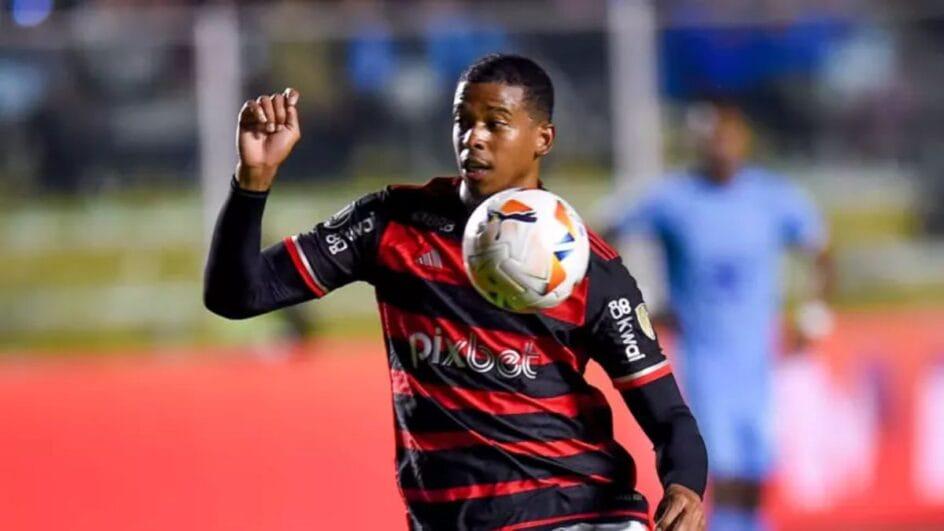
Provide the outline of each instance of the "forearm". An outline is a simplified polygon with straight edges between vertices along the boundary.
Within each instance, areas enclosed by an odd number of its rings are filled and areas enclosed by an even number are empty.
[[[642,387],[622,392],[623,396],[640,425],[653,443],[656,451],[658,473],[663,485],[680,484],[703,496],[707,479],[707,456],[705,446],[692,413],[684,401],[672,376],[668,376],[656,380]]]
[[[204,302],[206,307],[218,315],[234,319],[248,318],[281,307],[310,298],[295,282],[286,281],[296,275],[279,245],[261,252],[262,217],[268,193],[242,190],[232,180],[230,193],[220,212],[214,231],[204,275]]]

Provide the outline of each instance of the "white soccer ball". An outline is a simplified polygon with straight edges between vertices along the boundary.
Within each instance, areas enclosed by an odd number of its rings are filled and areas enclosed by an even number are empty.
[[[563,199],[545,190],[516,188],[500,192],[488,198],[473,211],[465,228],[462,247],[465,270],[472,284],[483,297],[500,308],[521,313],[532,313],[558,305],[570,296],[574,287],[586,274],[589,256],[589,243],[586,228],[576,211]]]

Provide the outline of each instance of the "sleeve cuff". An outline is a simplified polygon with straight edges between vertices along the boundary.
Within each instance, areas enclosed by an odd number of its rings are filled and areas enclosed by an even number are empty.
[[[267,198],[269,191],[261,191],[263,192],[246,190],[241,188],[236,178],[235,174],[233,174],[230,182],[231,186],[231,190],[234,194],[243,196],[247,197],[263,199]]]
[[[674,473],[662,479],[663,489],[667,489],[671,484],[677,484],[687,488],[695,492],[703,501],[707,484],[706,474],[699,472],[690,472],[688,473]]]

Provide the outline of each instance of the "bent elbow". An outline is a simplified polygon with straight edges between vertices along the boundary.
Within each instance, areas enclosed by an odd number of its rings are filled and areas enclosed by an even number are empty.
[[[203,302],[205,308],[214,314],[227,319],[234,320],[240,320],[252,317],[257,314],[244,305],[238,304],[234,300],[221,296],[212,290],[205,289],[203,295]]]

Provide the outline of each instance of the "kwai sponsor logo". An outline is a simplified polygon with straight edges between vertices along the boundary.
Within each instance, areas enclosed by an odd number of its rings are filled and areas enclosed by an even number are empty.
[[[611,300],[608,304],[608,308],[610,316],[613,320],[615,330],[624,348],[624,352],[629,362],[634,362],[645,358],[645,354],[639,348],[633,323],[634,318],[632,306],[628,299],[624,298]]]

